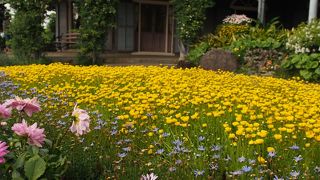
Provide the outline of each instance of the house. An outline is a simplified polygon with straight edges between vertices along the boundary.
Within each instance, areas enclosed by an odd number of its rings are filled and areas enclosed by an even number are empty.
[[[115,29],[109,30],[106,46],[107,51],[137,54],[148,54],[173,55],[179,51],[177,44],[177,38],[175,35],[175,23],[173,10],[169,0],[121,0],[119,4],[116,19],[117,25]],[[283,0],[279,1],[273,0],[215,0],[216,4],[213,8],[208,9],[207,14],[207,19],[204,26],[203,33],[212,32],[215,28],[226,16],[234,13],[245,14],[253,18],[258,18],[263,21],[269,21],[275,17],[279,17],[280,22],[287,28],[293,27],[297,25],[301,22],[317,16],[317,8],[318,10],[317,0],[304,1],[298,0]],[[79,18],[77,14],[77,8],[71,0],[61,0],[56,5],[57,18],[56,21],[56,37],[71,32],[79,27]]]

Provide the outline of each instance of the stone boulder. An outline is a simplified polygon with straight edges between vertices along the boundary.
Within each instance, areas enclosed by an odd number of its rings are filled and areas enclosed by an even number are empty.
[[[209,51],[204,55],[202,57],[200,60],[200,67],[207,70],[218,70],[218,69],[226,71],[235,71],[239,66],[239,62],[238,58],[231,53],[231,52],[223,50],[224,49],[213,49]]]

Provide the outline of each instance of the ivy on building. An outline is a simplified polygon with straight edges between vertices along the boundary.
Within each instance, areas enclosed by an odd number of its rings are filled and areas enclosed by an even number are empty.
[[[76,4],[78,8],[80,20],[80,29],[79,27],[80,35],[80,49],[82,54],[90,56],[93,64],[97,63],[97,59],[99,55],[104,49],[107,39],[107,35],[110,28],[114,27],[115,23],[115,19],[116,11],[118,0],[75,0]]]

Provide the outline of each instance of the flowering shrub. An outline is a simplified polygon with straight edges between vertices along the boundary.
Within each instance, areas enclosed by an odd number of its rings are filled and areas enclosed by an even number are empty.
[[[295,54],[301,53],[313,53],[320,52],[320,35],[319,37],[320,31],[320,22],[318,19],[314,19],[308,24],[303,23],[298,26],[298,28],[292,30],[292,33],[289,35],[288,40],[286,44],[286,49],[294,51]]]
[[[235,14],[231,14],[233,15],[227,16],[224,20],[223,18],[223,23],[226,24],[234,24],[238,25],[243,24],[249,24],[253,21],[250,17],[249,19],[246,15],[242,14],[242,15]]]

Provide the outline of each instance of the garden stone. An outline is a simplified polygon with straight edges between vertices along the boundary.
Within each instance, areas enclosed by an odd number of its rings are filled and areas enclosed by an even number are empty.
[[[223,50],[224,49],[213,49],[209,51],[201,58],[200,62],[200,66],[204,69],[209,70],[216,70],[233,71],[237,70],[237,69],[239,66],[239,61],[236,56],[234,56],[231,52]]]

